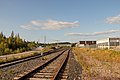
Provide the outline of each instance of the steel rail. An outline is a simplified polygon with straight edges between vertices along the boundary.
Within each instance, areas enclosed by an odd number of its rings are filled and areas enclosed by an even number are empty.
[[[57,71],[55,73],[55,75],[54,75],[52,80],[55,80],[57,76],[62,68],[69,55],[69,51],[68,51],[65,57],[62,61],[60,65],[59,67],[58,65]]]

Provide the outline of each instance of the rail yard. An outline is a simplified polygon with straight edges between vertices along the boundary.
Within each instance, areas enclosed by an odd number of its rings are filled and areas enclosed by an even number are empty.
[[[81,80],[81,75],[76,76],[74,72],[71,72],[76,68],[72,67],[71,67],[74,62],[70,62],[73,60],[73,55],[71,49],[72,48],[63,48],[61,49],[60,47],[60,49],[49,51],[45,53],[42,54],[44,55],[38,55],[26,58],[15,60],[7,63],[6,61],[6,63],[2,63],[0,66],[0,79],[3,80],[67,80],[76,79]],[[78,71],[76,70],[78,73],[81,72],[82,69],[81,68],[77,68],[79,69]],[[72,71],[70,70],[73,69]]]

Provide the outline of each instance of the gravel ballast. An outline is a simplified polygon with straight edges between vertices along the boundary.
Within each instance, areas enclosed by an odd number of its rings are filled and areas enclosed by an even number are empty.
[[[25,72],[33,68],[39,64],[46,61],[46,60],[51,58],[58,54],[58,53],[62,53],[61,52],[57,52],[49,55],[34,59],[20,63],[7,67],[0,69],[0,80],[13,80],[15,76],[16,76],[23,73],[24,72]]]
[[[81,77],[82,72],[82,68],[80,64],[76,61],[74,54],[71,52],[70,55],[69,68],[69,75],[68,80],[82,80]]]

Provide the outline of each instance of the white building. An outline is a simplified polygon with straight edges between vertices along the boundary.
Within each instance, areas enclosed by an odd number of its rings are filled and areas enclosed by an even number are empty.
[[[98,48],[104,48],[113,49],[118,47],[119,45],[120,47],[120,38],[107,38],[105,39],[97,40],[96,45],[97,43]]]

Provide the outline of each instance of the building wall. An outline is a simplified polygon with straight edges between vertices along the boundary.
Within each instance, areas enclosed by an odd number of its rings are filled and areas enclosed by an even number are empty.
[[[84,47],[91,48],[95,48],[96,46],[96,41],[80,41],[75,45],[78,47]]]
[[[107,39],[98,40],[97,43],[97,47],[100,48],[106,48],[110,49],[111,48],[115,48],[120,45],[120,38],[105,38]]]
[[[105,38],[107,39],[96,40],[98,41],[96,43],[98,48],[109,48],[109,38]]]

